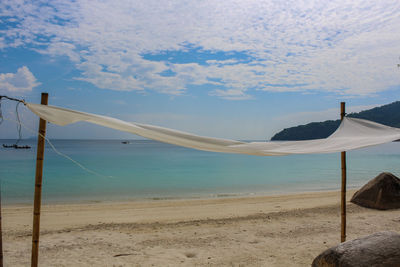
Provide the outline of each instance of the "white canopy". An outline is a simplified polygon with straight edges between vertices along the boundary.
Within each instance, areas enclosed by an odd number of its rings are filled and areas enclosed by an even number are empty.
[[[261,142],[244,142],[226,139],[204,137],[184,132],[157,126],[127,122],[110,117],[76,111],[53,106],[49,106],[37,104],[26,103],[26,106],[33,112],[43,119],[52,123],[63,126],[69,124],[80,121],[84,121],[142,136],[146,138],[185,147],[208,151],[230,153],[234,153],[265,156],[297,154],[330,153],[350,150],[389,142],[400,139],[400,129],[387,126],[366,120],[345,117],[337,130],[328,138],[302,141],[283,141]]]

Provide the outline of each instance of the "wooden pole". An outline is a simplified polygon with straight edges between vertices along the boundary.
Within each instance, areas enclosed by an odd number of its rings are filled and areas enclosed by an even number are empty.
[[[32,244],[31,267],[38,267],[38,255],[39,241],[40,221],[41,199],[41,193],[43,168],[44,152],[45,143],[46,125],[46,121],[40,118],[39,125],[39,129],[37,147],[36,173],[35,178],[35,192],[34,199],[33,222]],[[41,98],[41,105],[48,105],[48,93],[42,93]]]
[[[346,152],[344,151],[342,152],[341,153],[341,172],[342,176],[341,191],[341,242],[345,242],[346,238],[346,178],[347,180],[346,173]],[[341,115],[341,121],[343,120],[346,114],[345,111],[345,102],[341,102],[341,112],[340,117]]]

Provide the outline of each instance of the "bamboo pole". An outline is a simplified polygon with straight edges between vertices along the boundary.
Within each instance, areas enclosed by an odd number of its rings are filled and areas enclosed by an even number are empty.
[[[34,200],[33,221],[32,244],[31,267],[38,267],[38,255],[39,241],[40,221],[41,199],[42,176],[43,172],[44,149],[45,145],[46,121],[40,118],[39,125],[39,129],[37,147],[36,173],[35,178],[35,191]],[[41,98],[41,105],[48,105],[48,93],[42,93]]]
[[[345,242],[346,238],[346,177],[346,152],[344,151],[342,152],[341,153],[341,173],[342,177],[341,188],[341,242]],[[343,120],[345,115],[346,115],[345,110],[345,102],[341,102],[341,111],[340,115],[341,117],[341,121]]]

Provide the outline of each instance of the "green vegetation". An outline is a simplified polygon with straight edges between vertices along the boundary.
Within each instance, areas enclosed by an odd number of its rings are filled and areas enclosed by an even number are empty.
[[[307,140],[314,139],[325,138],[332,134],[336,130],[340,123],[340,120],[329,120],[322,122],[314,122],[304,125],[297,126],[295,127],[287,128],[274,135],[270,140]],[[347,116],[351,117],[365,119],[386,125],[394,127],[400,128],[400,101],[397,101],[390,104],[368,110],[362,111],[358,113],[352,113]]]

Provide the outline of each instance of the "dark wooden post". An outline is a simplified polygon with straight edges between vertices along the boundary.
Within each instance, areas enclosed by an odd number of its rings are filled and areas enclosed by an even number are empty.
[[[38,253],[39,243],[40,221],[41,200],[42,184],[43,165],[44,155],[45,142],[46,126],[46,121],[40,118],[39,125],[39,129],[37,147],[36,173],[35,178],[35,192],[34,199],[33,222],[32,244],[31,267],[38,267]],[[42,93],[41,98],[41,105],[48,105],[48,93]]]
[[[342,176],[341,191],[341,242],[345,242],[346,238],[346,177],[346,152],[344,151],[342,152],[341,153],[341,172]],[[345,111],[345,102],[341,102],[341,112],[340,117],[341,115],[341,120],[342,122],[346,114]]]

